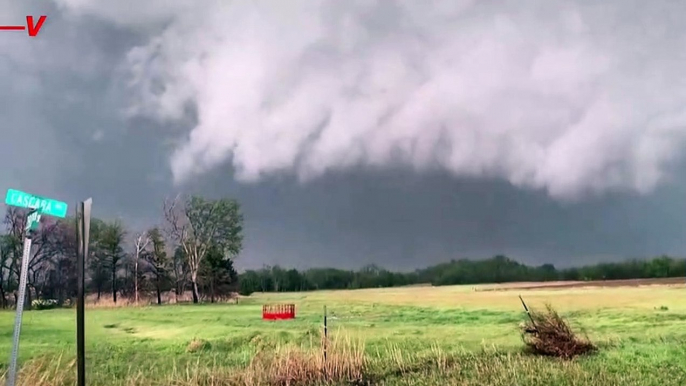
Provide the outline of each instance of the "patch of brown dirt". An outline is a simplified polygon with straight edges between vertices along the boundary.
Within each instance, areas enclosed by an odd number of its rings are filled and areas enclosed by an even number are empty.
[[[634,287],[654,285],[681,285],[686,284],[686,278],[682,277],[677,277],[673,278],[661,278],[639,279],[613,280],[591,281],[560,281],[544,282],[512,283],[500,284],[482,288],[476,288],[476,291],[504,291],[517,289],[521,290],[532,289],[559,289],[589,287]]]

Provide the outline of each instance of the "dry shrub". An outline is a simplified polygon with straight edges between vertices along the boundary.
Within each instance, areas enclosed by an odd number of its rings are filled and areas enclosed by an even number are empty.
[[[368,365],[364,350],[364,345],[362,341],[353,341],[347,338],[337,338],[328,343],[326,360],[321,348],[307,349],[295,346],[283,346],[273,350],[259,352],[252,360],[248,367],[236,376],[235,382],[246,386],[253,385],[288,386],[322,384],[338,384],[365,385],[369,383],[367,376]]]
[[[129,372],[125,380],[117,378],[108,384],[135,386],[165,385],[169,386],[278,386],[319,385],[369,385],[369,369],[363,341],[355,341],[346,337],[333,339],[328,342],[326,361],[321,347],[308,348],[290,345],[267,348],[257,353],[246,368],[228,370],[215,364],[209,364],[198,359],[197,363],[189,363],[187,367],[178,368],[174,365],[164,381],[152,380],[142,371]],[[75,362],[46,357],[30,360],[21,366],[17,379],[17,386],[54,386],[73,385],[75,381]],[[199,339],[192,339],[186,351],[193,352],[204,350],[210,342]],[[0,371],[0,382],[5,383],[7,376]],[[95,377],[90,373],[89,378]]]
[[[533,322],[529,321],[521,326],[523,339],[529,352],[534,354],[569,359],[596,351],[598,349],[587,339],[578,338],[569,325],[550,305],[546,305],[546,310],[542,312],[532,310],[530,314]]]
[[[104,296],[99,299],[95,296],[92,295],[85,298],[85,305],[86,309],[111,308],[118,308],[131,307],[135,306],[135,302],[128,298],[124,297],[118,297],[116,304],[110,296]]]
[[[137,307],[147,307],[157,305],[157,297],[145,292],[140,293],[138,302],[131,296],[127,296],[119,295],[116,303],[114,303],[111,294],[103,294],[99,300],[96,295],[91,294],[86,297],[85,301],[87,309],[108,308]],[[162,304],[175,304],[192,303],[192,293],[187,291],[177,296],[172,290],[161,294],[161,298]],[[240,296],[236,293],[232,293],[224,296],[219,296],[215,298],[215,303],[225,303],[238,304]],[[199,301],[209,303],[211,298],[202,295]]]
[[[187,353],[193,353],[210,349],[211,347],[211,343],[205,340],[201,339],[194,338],[194,339],[190,341],[186,349]]]
[[[67,364],[60,356],[56,358],[52,357],[40,357],[30,360],[19,368],[16,381],[16,386],[48,386],[74,384],[75,365],[75,361],[71,361]],[[0,383],[4,385],[7,381],[7,371],[0,372]]]

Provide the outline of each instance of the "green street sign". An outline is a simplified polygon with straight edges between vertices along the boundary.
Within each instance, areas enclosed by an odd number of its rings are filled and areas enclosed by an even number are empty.
[[[67,204],[64,202],[45,198],[33,195],[13,189],[8,189],[5,202],[8,205],[27,208],[37,209],[39,214],[43,214],[61,218],[66,217],[67,211]]]
[[[38,229],[38,228],[40,224],[41,213],[40,215],[37,211],[30,214],[27,219],[26,230],[26,231],[30,231],[30,230],[34,231]]]

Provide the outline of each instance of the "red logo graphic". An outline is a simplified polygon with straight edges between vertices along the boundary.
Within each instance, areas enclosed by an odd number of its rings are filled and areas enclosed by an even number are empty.
[[[22,25],[6,25],[0,26],[0,31],[19,31],[28,30],[28,35],[31,37],[36,37],[43,25],[47,17],[44,15],[39,17],[38,21],[34,25],[34,20],[33,16],[26,16],[27,24],[26,26]]]

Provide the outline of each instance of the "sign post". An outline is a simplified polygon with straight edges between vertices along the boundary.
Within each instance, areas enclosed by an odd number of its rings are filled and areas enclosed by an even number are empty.
[[[77,283],[78,289],[77,296],[76,325],[77,355],[77,386],[85,386],[85,259],[88,254],[90,224],[92,199],[90,198],[85,201],[80,203],[77,208],[77,227],[78,243],[77,266]]]
[[[7,193],[5,202],[9,205],[25,208],[31,208],[27,216],[22,258],[21,263],[20,278],[16,308],[16,312],[13,339],[13,345],[10,360],[10,365],[7,380],[7,386],[14,386],[16,381],[17,361],[20,335],[24,305],[26,293],[25,294],[32,240],[31,239],[33,231],[38,230],[41,214],[45,214],[57,217],[65,217],[67,207],[66,203],[54,200],[39,197],[15,190],[11,189]]]
[[[26,285],[32,240],[28,232],[24,239],[24,243],[20,276],[19,291],[16,306],[16,311],[13,338],[13,345],[10,364],[7,381],[7,386],[14,386],[16,378],[17,362],[18,351],[21,326],[24,306]]]

